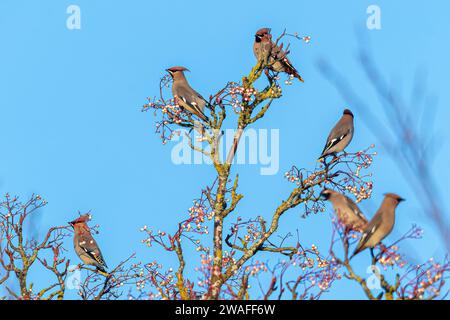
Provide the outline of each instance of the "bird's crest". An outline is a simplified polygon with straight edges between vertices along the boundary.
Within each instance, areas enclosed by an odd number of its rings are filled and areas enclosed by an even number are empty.
[[[171,73],[182,71],[182,72],[184,71],[188,71],[190,70],[182,66],[176,66],[172,67],[165,70]]]
[[[266,34],[270,34],[271,32],[271,28],[262,28],[258,30],[255,35],[260,36],[262,36]]]
[[[405,199],[394,193],[386,193],[383,195],[387,198],[390,198],[395,200],[399,202],[405,201]]]
[[[351,110],[347,109],[345,109],[343,113],[344,114],[350,115],[350,116],[354,117],[354,116]]]
[[[78,218],[70,222],[69,223],[69,224],[74,225],[78,223],[86,223],[86,222],[91,220],[92,218],[91,214],[87,213],[82,215]]]

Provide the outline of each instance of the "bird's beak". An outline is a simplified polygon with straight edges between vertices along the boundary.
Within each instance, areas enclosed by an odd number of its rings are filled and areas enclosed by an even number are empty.
[[[70,221],[67,223],[73,227],[74,225],[74,221]]]
[[[398,202],[402,202],[407,200],[403,198],[398,198]]]

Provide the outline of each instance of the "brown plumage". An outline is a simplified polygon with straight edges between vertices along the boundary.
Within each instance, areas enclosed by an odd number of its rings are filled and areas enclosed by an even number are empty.
[[[184,72],[189,71],[186,67],[176,66],[178,67],[173,67],[166,70],[172,76],[173,80],[172,88],[172,92],[177,104],[184,109],[200,118],[206,122],[208,122],[208,119],[204,113],[204,108],[207,103],[205,99],[197,92],[190,86],[185,76]]]
[[[352,139],[354,134],[353,113],[349,109],[345,109],[341,118],[333,128],[328,136],[326,144],[323,150],[321,156],[317,159],[320,160],[331,154],[335,155],[337,153],[343,151],[348,146]]]
[[[258,30],[255,35],[255,40],[253,46],[253,50],[254,54],[258,61],[262,60],[266,62],[266,63],[269,62],[269,57],[271,53],[272,48],[272,44],[270,30],[269,28],[263,28],[259,30]]]
[[[255,39],[253,49],[254,54],[258,61],[263,60],[267,62],[267,68],[275,72],[282,72],[292,76],[298,79],[302,82],[304,82],[302,78],[297,71],[288,58],[286,52],[282,50],[280,46],[276,45],[272,40],[271,29],[269,28],[262,28],[257,31],[255,35]]]
[[[332,203],[335,213],[339,220],[347,229],[362,232],[366,227],[368,222],[366,218],[355,202],[354,202],[348,197],[336,191],[329,189],[325,189],[321,192],[321,196],[326,200],[328,200]]]
[[[68,223],[73,227],[74,231],[74,248],[76,253],[79,257],[85,264],[95,266],[96,268],[104,273],[106,273],[105,269],[107,266],[104,260],[101,252],[94,238],[93,238],[87,223],[90,219],[90,214],[85,214],[74,220]]]
[[[390,234],[394,226],[395,222],[395,211],[397,207],[400,202],[405,200],[396,194],[392,193],[385,194],[382,204],[375,215],[364,230],[361,238],[352,256],[357,254],[367,248],[371,248],[372,249],[381,242],[384,238]]]

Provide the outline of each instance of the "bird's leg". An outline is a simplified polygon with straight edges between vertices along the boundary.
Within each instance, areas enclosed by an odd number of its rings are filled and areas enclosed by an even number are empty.
[[[374,248],[370,248],[370,251],[372,259],[372,265],[375,265],[377,261],[377,259],[374,254]]]

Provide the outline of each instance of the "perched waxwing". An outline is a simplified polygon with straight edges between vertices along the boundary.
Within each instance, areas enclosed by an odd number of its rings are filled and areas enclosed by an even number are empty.
[[[262,28],[257,31],[255,35],[255,39],[253,49],[254,54],[258,61],[263,60],[268,60],[268,69],[278,73],[278,72],[282,72],[292,76],[298,79],[302,82],[304,82],[302,78],[297,71],[288,58],[286,52],[282,50],[280,46],[276,45],[272,40],[271,29],[269,28]]]
[[[208,119],[203,111],[205,106],[207,103],[205,99],[190,86],[185,76],[184,71],[189,71],[187,68],[179,66],[173,67],[165,70],[171,75],[173,81],[172,88],[172,92],[177,104],[181,107],[185,109],[192,114],[196,115],[207,123]]]
[[[353,230],[361,232],[364,230],[368,222],[366,218],[355,202],[354,202],[348,197],[336,191],[329,189],[325,189],[321,192],[321,196],[326,200],[329,200],[332,204],[336,215],[340,222],[349,230]]]
[[[327,141],[321,155],[318,159],[319,161],[329,155],[335,155],[339,152],[343,151],[347,147],[351,141],[353,137],[354,130],[353,119],[354,118],[353,114],[349,109],[345,109],[341,118],[334,127],[331,131],[327,139]]]
[[[258,61],[262,60],[268,62],[269,62],[269,58],[272,50],[271,30],[270,28],[263,28],[259,30],[258,30],[255,35],[255,39],[253,47],[253,51],[255,56]]]
[[[384,199],[380,207],[372,219],[364,230],[360,240],[352,256],[352,257],[367,248],[371,248],[372,257],[373,255],[372,249],[381,242],[392,231],[395,221],[395,212],[396,208],[400,202],[404,201],[404,199],[397,195],[392,193],[388,193],[384,195]]]
[[[105,269],[107,266],[104,260],[101,252],[96,242],[93,237],[87,224],[91,217],[89,214],[85,214],[74,220],[68,223],[73,227],[74,231],[74,248],[76,253],[79,257],[85,264],[95,266],[100,272],[106,273]]]

